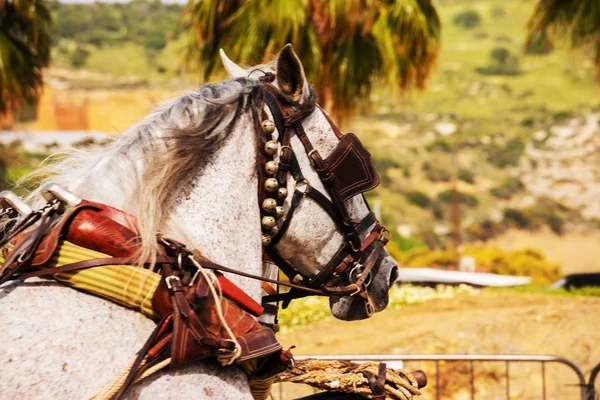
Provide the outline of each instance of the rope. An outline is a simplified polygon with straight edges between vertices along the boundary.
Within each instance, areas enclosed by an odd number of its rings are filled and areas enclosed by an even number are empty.
[[[89,398],[89,400],[109,400],[120,390],[124,383],[137,357],[134,357],[122,371],[110,382],[106,385],[96,394]],[[144,359],[140,365],[141,368],[145,363]]]
[[[206,271],[196,260],[191,254],[189,258],[195,265],[203,276],[207,283],[215,300],[216,309],[220,321],[230,338],[234,344],[234,350],[228,351],[220,348],[217,359],[223,367],[224,366],[230,365],[241,355],[241,347],[226,321],[222,310],[220,298],[214,286],[211,278]]]
[[[355,364],[350,362],[340,361],[306,360],[296,362],[294,369],[283,372],[278,378],[278,382],[303,383],[322,390],[336,392],[355,393],[369,399],[379,398],[373,394],[367,378],[360,372],[367,371],[376,377],[379,372],[379,363],[371,363]],[[388,368],[386,372],[384,391],[384,399],[389,400],[410,400],[421,394],[415,378],[406,370]]]
[[[171,358],[168,358],[159,363],[145,371],[144,373],[135,379],[134,383],[137,383],[151,375],[159,371],[168,366],[171,362]]]

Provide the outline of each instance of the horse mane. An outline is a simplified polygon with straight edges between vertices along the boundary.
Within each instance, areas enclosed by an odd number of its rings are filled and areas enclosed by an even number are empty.
[[[35,172],[25,177],[20,183],[30,186],[33,181],[40,186],[48,182],[55,182],[83,198],[117,207],[135,216],[139,223],[142,246],[137,262],[154,262],[157,248],[156,237],[157,232],[174,235],[178,239],[189,243],[169,222],[171,206],[185,188],[190,188],[191,180],[199,173],[209,157],[224,143],[236,122],[251,102],[249,94],[260,84],[254,79],[239,78],[215,84],[208,84],[196,90],[165,102],[111,143],[107,147],[70,151],[59,156],[56,162],[48,162]],[[37,206],[44,202],[35,190],[26,198],[28,203]]]

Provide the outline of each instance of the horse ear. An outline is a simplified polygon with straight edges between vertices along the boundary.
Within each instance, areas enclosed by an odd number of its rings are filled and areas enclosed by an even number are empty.
[[[229,59],[222,48],[219,51],[224,67],[229,74],[232,79],[243,77],[247,77],[247,71],[242,68]]]
[[[277,64],[277,81],[280,91],[291,101],[301,103],[303,99],[308,97],[309,93],[309,89],[302,64],[292,47],[291,44],[287,44],[279,54]]]

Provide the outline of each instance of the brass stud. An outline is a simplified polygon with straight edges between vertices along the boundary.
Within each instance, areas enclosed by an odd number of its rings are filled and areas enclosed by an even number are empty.
[[[283,187],[278,189],[277,194],[278,198],[283,199],[287,198],[288,194],[288,189]]]
[[[273,178],[269,178],[265,180],[264,186],[265,190],[269,192],[275,192],[279,187],[277,179]]]
[[[266,229],[270,229],[276,225],[276,221],[274,217],[270,216],[264,216],[262,219],[261,224],[262,222],[262,227]]]
[[[272,175],[278,172],[278,163],[275,161],[268,161],[265,166],[265,171],[268,173],[266,174]]]
[[[261,235],[262,245],[266,247],[267,246],[270,244],[272,239],[270,235],[266,234]]]
[[[265,145],[265,151],[268,155],[272,155],[276,153],[278,149],[278,145],[276,141],[272,140],[270,141],[268,141]]]
[[[271,198],[267,198],[263,200],[262,207],[265,212],[271,212],[275,211],[277,206],[277,202],[275,199]]]
[[[279,227],[276,225],[271,228],[270,232],[272,235],[276,235],[279,231]]]
[[[272,121],[268,120],[264,120],[262,123],[262,126],[265,133],[270,134],[274,132],[275,130],[275,125]]]
[[[283,217],[284,215],[284,208],[281,206],[277,206],[275,209],[275,213],[278,218]]]

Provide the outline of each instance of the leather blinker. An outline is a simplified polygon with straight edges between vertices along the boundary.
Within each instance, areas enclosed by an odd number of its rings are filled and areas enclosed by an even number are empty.
[[[353,133],[349,133],[342,136],[340,141],[330,155],[324,160],[327,167],[324,171],[328,178],[333,180],[334,186],[341,199],[344,201],[354,196],[368,191],[373,189],[379,185],[380,179],[373,165],[372,159],[370,154],[360,141],[358,137]]]

